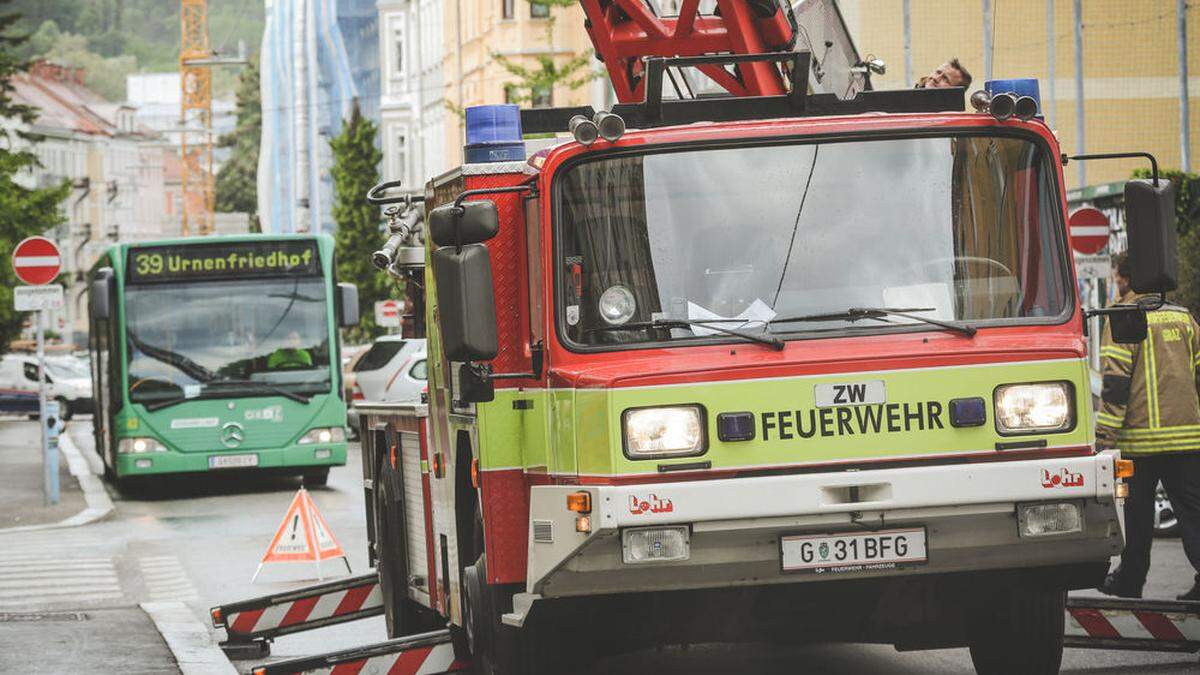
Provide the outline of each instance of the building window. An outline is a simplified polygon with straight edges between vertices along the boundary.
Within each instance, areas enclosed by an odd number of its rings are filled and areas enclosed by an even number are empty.
[[[393,32],[393,46],[392,50],[393,58],[393,77],[403,77],[405,64],[405,50],[404,31],[402,27],[397,27]]]
[[[510,104],[520,104],[521,102],[519,98],[519,88],[514,84],[506,84],[504,87],[504,93],[505,103]]]
[[[550,15],[550,6],[534,0],[530,0],[530,14],[531,18],[548,18]]]
[[[553,91],[552,86],[535,86],[531,92],[532,96],[531,106],[534,108],[548,108],[553,107]]]
[[[408,181],[407,170],[407,131],[400,131],[395,138],[395,161],[396,179],[400,180],[403,184],[407,185]]]
[[[501,0],[502,4],[502,19],[514,19],[514,10],[515,0]]]

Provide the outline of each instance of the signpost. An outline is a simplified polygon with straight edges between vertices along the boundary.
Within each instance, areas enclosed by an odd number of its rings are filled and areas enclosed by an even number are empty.
[[[38,368],[39,414],[43,460],[43,490],[47,504],[57,504],[59,500],[58,466],[57,443],[52,443],[51,425],[59,425],[57,407],[51,410],[46,401],[44,328],[46,310],[60,308],[63,303],[63,290],[61,286],[47,286],[61,272],[61,256],[56,243],[44,237],[34,236],[21,241],[14,249],[12,264],[16,276],[30,286],[14,288],[14,303],[16,311],[35,311],[35,317]]]
[[[1098,209],[1090,207],[1084,207],[1072,212],[1069,217],[1070,244],[1076,252],[1086,255],[1093,255],[1099,253],[1108,245],[1111,231],[1108,217]]]

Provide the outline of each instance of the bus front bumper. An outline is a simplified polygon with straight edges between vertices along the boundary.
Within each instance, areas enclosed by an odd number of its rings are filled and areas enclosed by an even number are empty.
[[[1123,538],[1114,468],[1117,453],[1107,452],[1092,456],[647,484],[588,486],[535,486],[531,491],[527,584],[529,593],[546,598],[653,591],[694,589],[1030,568],[1104,561],[1122,550]],[[894,532],[903,530],[924,532],[926,559],[912,564],[843,566],[797,569],[795,541],[814,536]],[[638,528],[685,527],[688,543],[684,560],[630,562],[625,535]],[[1023,521],[1031,505],[1075,504],[1080,521],[1072,531],[1031,536]],[[568,495],[588,491],[593,509],[584,523],[567,506]],[[791,559],[786,565],[782,542],[788,538]]]
[[[203,472],[218,472],[233,469],[264,469],[300,473],[305,469],[345,465],[347,456],[347,443],[337,443],[294,445],[282,448],[243,450],[227,450],[207,452],[179,452],[170,450],[150,453],[117,454],[117,476],[129,476],[174,473]]]

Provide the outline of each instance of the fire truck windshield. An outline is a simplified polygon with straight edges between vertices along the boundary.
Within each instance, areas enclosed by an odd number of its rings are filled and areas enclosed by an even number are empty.
[[[558,178],[558,322],[569,343],[597,346],[729,337],[695,323],[690,327],[651,326],[655,319],[703,320],[726,328],[764,330],[771,319],[825,313],[836,315],[854,307],[922,308],[921,317],[982,327],[999,324],[1060,322],[1070,307],[1070,288],[1053,158],[1038,144],[1017,136],[961,135],[724,147],[608,157],[576,164]],[[780,323],[769,329],[787,339],[838,331],[880,331],[934,327],[907,317],[891,315],[864,322],[833,316],[827,321]]]

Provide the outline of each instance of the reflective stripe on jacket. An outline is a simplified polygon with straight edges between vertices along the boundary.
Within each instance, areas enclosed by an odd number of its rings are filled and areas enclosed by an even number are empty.
[[[1139,344],[1127,345],[1113,343],[1109,322],[1105,324],[1101,349],[1103,382],[1102,405],[1097,417],[1097,437],[1115,442],[1123,454],[1134,455],[1169,452],[1200,451],[1200,402],[1197,395],[1197,373],[1200,368],[1200,327],[1186,309],[1167,303],[1157,310],[1147,313],[1148,337]],[[1119,301],[1124,304],[1132,303],[1136,296],[1128,294]]]

